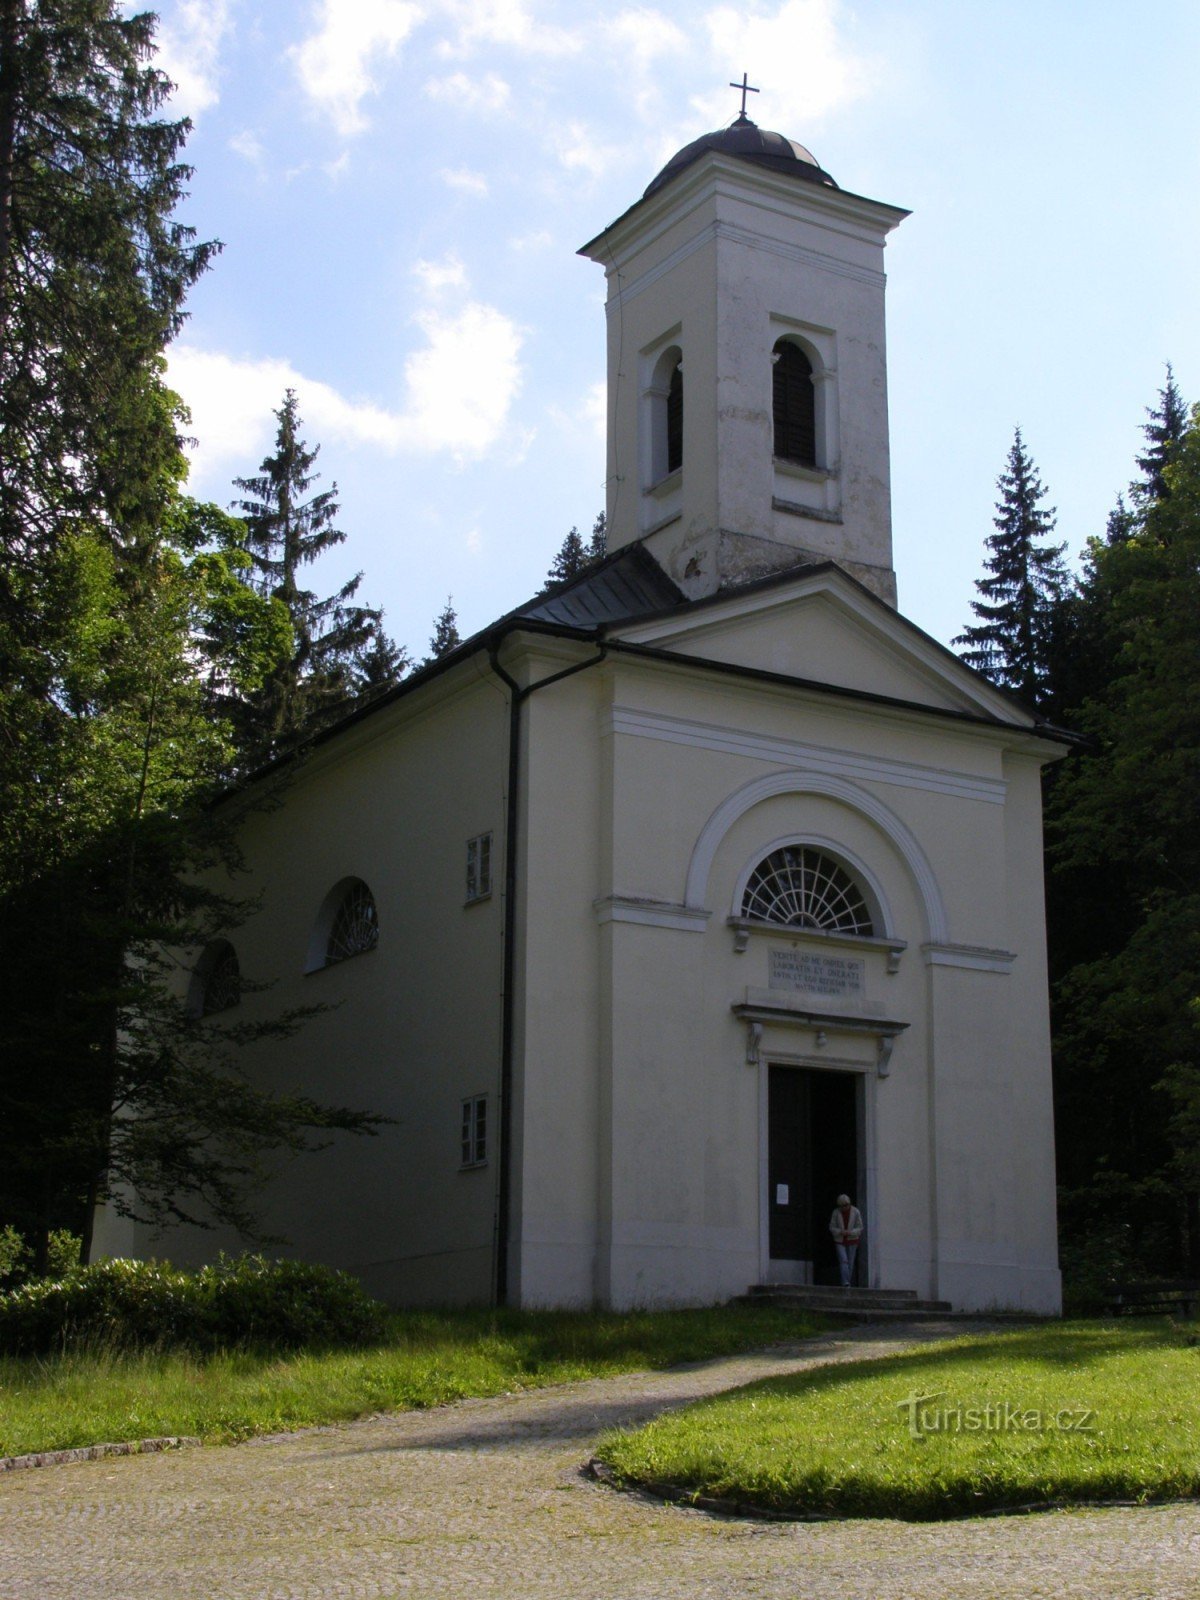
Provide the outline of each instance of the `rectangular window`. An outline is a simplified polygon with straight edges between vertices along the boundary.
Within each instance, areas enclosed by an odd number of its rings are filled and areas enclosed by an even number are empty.
[[[468,903],[488,897],[492,892],[492,878],[491,859],[492,833],[488,832],[467,840],[466,898]]]
[[[487,1164],[487,1095],[469,1097],[462,1102],[461,1141],[461,1166],[465,1168]]]

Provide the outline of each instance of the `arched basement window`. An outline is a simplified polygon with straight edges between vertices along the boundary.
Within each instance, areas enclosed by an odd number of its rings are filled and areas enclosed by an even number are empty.
[[[805,845],[787,845],[772,851],[755,869],[747,882],[740,913],[744,918],[831,933],[873,936],[873,921],[864,896],[849,873],[829,855]]]
[[[773,379],[774,457],[816,468],[816,410],[812,363],[803,349],[792,340],[785,338],[777,341],[772,355]]]
[[[376,948],[379,937],[378,913],[372,893],[363,881],[355,879],[349,882],[334,912],[330,925],[324,960],[326,965],[349,959]]]
[[[234,1008],[240,1004],[242,991],[239,962],[233,947],[227,940],[217,939],[206,947],[196,965],[189,997],[189,1009],[192,1015],[205,1017]]]
[[[668,474],[680,468],[683,460],[683,391],[682,358],[675,363],[670,375],[666,404],[666,470]]]

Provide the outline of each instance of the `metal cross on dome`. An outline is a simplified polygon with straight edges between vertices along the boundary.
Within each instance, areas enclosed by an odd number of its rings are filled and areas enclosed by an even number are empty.
[[[759,89],[748,84],[748,74],[744,71],[741,83],[731,81],[729,86],[741,91],[742,98],[740,115],[742,119],[746,119],[746,94],[751,93],[759,93]]]

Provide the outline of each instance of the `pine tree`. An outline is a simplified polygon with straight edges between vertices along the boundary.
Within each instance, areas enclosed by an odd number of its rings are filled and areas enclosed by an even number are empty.
[[[383,629],[381,616],[379,624],[375,626],[370,641],[358,658],[355,683],[356,699],[361,703],[374,699],[399,683],[412,665],[406,650],[395,643]]]
[[[430,653],[425,659],[424,665],[429,665],[447,654],[462,642],[457,625],[457,616],[453,603],[452,596],[448,596],[445,606],[435,621],[434,632],[430,640]]]
[[[544,590],[580,576],[603,559],[606,553],[606,514],[601,510],[595,519],[589,541],[585,542],[574,525],[565,538],[547,574]]]
[[[1147,409],[1148,422],[1141,427],[1147,441],[1146,452],[1135,459],[1143,475],[1141,481],[1130,486],[1131,497],[1138,508],[1144,511],[1155,502],[1166,498],[1171,491],[1164,472],[1175,457],[1188,425],[1187,409],[1174,378],[1172,366],[1167,362],[1165,383],[1159,393],[1157,405]]]
[[[588,558],[589,564],[595,564],[604,558],[607,552],[606,539],[606,512],[601,509],[594,522],[588,552]]]
[[[379,624],[379,612],[351,604],[362,580],[358,573],[330,597],[319,599],[313,591],[301,587],[300,571],[346,537],[334,524],[338,513],[336,484],[305,498],[320,475],[312,471],[320,446],[309,449],[301,436],[297,395],[289,388],[279,409],[275,451],[263,461],[258,475],[234,480],[245,497],[234,505],[245,516],[254,587],[286,608],[294,634],[291,656],[272,673],[258,702],[243,708],[246,746],[251,759],[261,759],[288,747],[303,735],[327,725],[351,707],[355,696],[356,665]]]
[[[194,233],[172,215],[192,171],[176,159],[190,125],[156,118],[171,85],[149,62],[156,19],[150,14],[127,16],[116,0],[0,0],[0,684],[37,668],[40,636],[39,591],[60,543],[86,519],[104,537],[129,545],[150,535],[172,489],[180,406],[163,404],[162,350],[181,324],[183,297],[220,246],[194,243]]]
[[[1017,428],[1004,471],[996,482],[1001,495],[996,503],[995,532],[985,541],[989,554],[984,565],[988,576],[976,581],[981,598],[971,603],[979,624],[970,625],[952,643],[967,646],[962,659],[998,684],[1038,707],[1048,695],[1047,651],[1053,611],[1069,587],[1069,577],[1062,559],[1065,546],[1046,543],[1055,526],[1055,511],[1039,504],[1047,495]]]
[[[544,588],[549,588],[577,577],[589,564],[587,550],[577,528],[573,526],[566,536],[547,573]]]
[[[1101,648],[1069,720],[1091,739],[1051,787],[1048,806],[1049,872],[1060,1178],[1068,1235],[1085,1236],[1120,1216],[1142,1253],[1152,1253],[1166,1271],[1200,1271],[1200,1166],[1191,1137],[1200,1122],[1200,1036],[1194,1004],[1200,989],[1200,526],[1200,418],[1198,412],[1172,454],[1169,494],[1149,504],[1137,527],[1123,541],[1093,540],[1088,549],[1078,603],[1087,612],[1086,632]]]

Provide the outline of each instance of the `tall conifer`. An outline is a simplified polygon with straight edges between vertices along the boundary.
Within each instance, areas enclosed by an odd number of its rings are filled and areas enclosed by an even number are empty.
[[[1055,527],[1055,511],[1042,505],[1046,492],[1017,427],[1004,471],[996,482],[1001,495],[996,503],[995,532],[986,541],[985,576],[976,582],[981,598],[971,603],[978,622],[969,626],[952,643],[966,646],[962,658],[1000,686],[1014,692],[1033,705],[1040,705],[1048,694],[1047,663],[1053,610],[1070,584],[1062,558],[1065,545],[1047,543]]]
[[[263,758],[286,748],[298,738],[332,722],[354,703],[356,664],[379,624],[380,613],[352,603],[362,579],[358,573],[333,594],[322,599],[301,584],[302,570],[347,536],[334,525],[338,513],[337,486],[308,494],[319,475],[312,470],[320,446],[310,449],[301,437],[297,395],[289,388],[276,415],[278,424],[274,453],[265,458],[257,475],[234,480],[246,497],[234,505],[246,518],[247,544],[253,565],[252,581],[259,592],[285,606],[294,634],[292,653],[272,674],[257,702],[242,709],[250,758]]]

